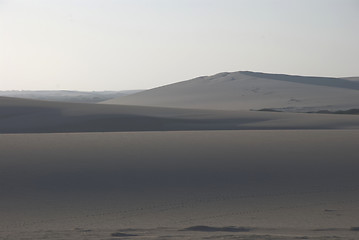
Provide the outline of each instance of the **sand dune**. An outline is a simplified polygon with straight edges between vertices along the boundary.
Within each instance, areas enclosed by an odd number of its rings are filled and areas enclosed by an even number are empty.
[[[125,133],[17,134],[0,134],[1,208],[0,237],[7,239],[29,238],[34,239],[107,239],[123,237],[130,239],[161,239],[170,237],[176,239],[292,239],[332,239],[356,239],[359,217],[359,180],[357,155],[359,132],[353,130],[253,131],[216,131]]]
[[[348,77],[344,78],[344,79],[352,81],[359,81],[359,77]]]
[[[193,130],[227,130],[250,129],[355,129],[359,128],[358,116],[343,115],[341,116],[335,115],[309,114],[241,111],[229,111],[169,108],[115,105],[50,102],[24,99],[0,97],[0,133],[40,133],[63,132],[100,132],[123,131],[150,131]]]
[[[322,110],[334,110],[354,108],[358,108],[359,96],[359,83],[354,79],[350,80],[338,78],[312,77],[295,76],[279,74],[271,74],[241,71],[243,72],[222,73],[211,76],[197,78],[141,92],[136,94],[107,101],[105,103],[114,104],[141,105],[171,107],[196,108],[205,109],[247,110],[252,109],[277,108],[286,111],[302,112]]]
[[[21,91],[0,91],[0,96],[30,99],[34,99],[38,100],[67,102],[90,103],[95,103],[104,101],[112,99],[121,96],[123,96],[138,92],[141,90],[117,91],[77,91],[57,90],[59,91],[53,90],[54,91],[48,90],[36,91],[24,90]]]
[[[250,111],[251,108],[280,108],[290,111],[357,107],[358,99],[358,84],[355,80],[318,78],[241,72],[220,74],[210,77],[204,77],[143,92],[122,99],[130,105],[69,103],[0,97],[0,239],[266,239],[356,239],[359,228],[359,161],[356,153],[359,147],[359,123],[357,115],[316,114],[281,112]],[[154,105],[160,106],[135,106],[135,104]]]

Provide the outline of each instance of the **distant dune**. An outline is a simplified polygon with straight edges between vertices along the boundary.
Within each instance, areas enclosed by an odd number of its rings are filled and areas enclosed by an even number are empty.
[[[346,110],[352,108],[358,108],[359,98],[359,82],[354,78],[345,79],[337,78],[296,76],[280,74],[272,74],[242,71],[241,72],[221,73],[212,76],[200,77],[190,80],[164,86],[152,89],[135,94],[107,101],[104,103],[115,104],[140,105],[170,107],[210,109],[235,110],[257,110],[265,108],[270,108],[281,109],[282,111],[303,112],[326,110]]]
[[[42,100],[49,101],[72,102],[81,103],[95,103],[104,101],[122,96],[124,96],[142,91],[140,90],[116,91],[69,91],[63,90],[55,91],[57,90],[50,91],[52,90],[33,91],[24,90],[20,91],[0,91],[0,96],[21,98],[30,99]]]
[[[0,97],[0,133],[41,133],[64,132],[102,132],[125,131],[168,131],[191,130],[223,130],[256,129],[355,129],[359,128],[359,122],[357,116],[289,113],[242,111],[228,111],[154,107],[115,105],[70,103],[43,101],[23,99]]]
[[[344,79],[352,81],[359,81],[359,77],[348,77],[344,78]]]

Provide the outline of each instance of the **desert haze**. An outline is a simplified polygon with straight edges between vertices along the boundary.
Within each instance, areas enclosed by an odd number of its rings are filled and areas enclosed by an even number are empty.
[[[99,103],[79,103],[60,101],[48,101],[0,96],[0,239],[264,239],[357,239],[359,235],[359,163],[357,154],[359,147],[359,83],[356,77],[338,78],[295,76],[242,71],[198,78],[118,97]]]

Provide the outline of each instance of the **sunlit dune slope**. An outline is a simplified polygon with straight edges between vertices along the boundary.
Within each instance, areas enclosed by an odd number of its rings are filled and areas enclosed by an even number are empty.
[[[238,72],[227,73],[221,73],[211,76],[205,76],[152,89],[135,94],[107,101],[104,103],[116,104],[139,105],[192,108],[218,109],[235,110],[242,110],[270,108],[276,108],[286,111],[294,111],[301,112],[321,110],[332,110],[354,108],[358,108],[359,98],[359,82],[352,80],[338,78],[320,77],[296,76],[280,74],[272,74],[243,71]]]

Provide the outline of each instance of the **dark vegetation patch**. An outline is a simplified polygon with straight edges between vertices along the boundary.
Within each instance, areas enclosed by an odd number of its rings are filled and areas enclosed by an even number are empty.
[[[299,111],[289,111],[291,112],[308,113],[325,114],[334,114],[351,115],[359,115],[359,109],[349,109],[347,110],[339,110],[335,111],[327,110],[311,111],[307,112]],[[289,112],[284,109],[266,108],[262,108],[264,109],[259,109],[255,111],[272,112]]]
[[[346,110],[341,110],[335,111],[325,110],[321,110],[314,112],[309,112],[307,113],[311,113],[328,114],[345,114],[358,115],[359,113],[359,109],[350,109]]]
[[[203,226],[199,225],[201,226],[194,226],[183,229],[180,231],[191,231],[210,232],[248,232],[252,230],[252,228],[244,227],[233,227],[235,226],[219,227]]]

